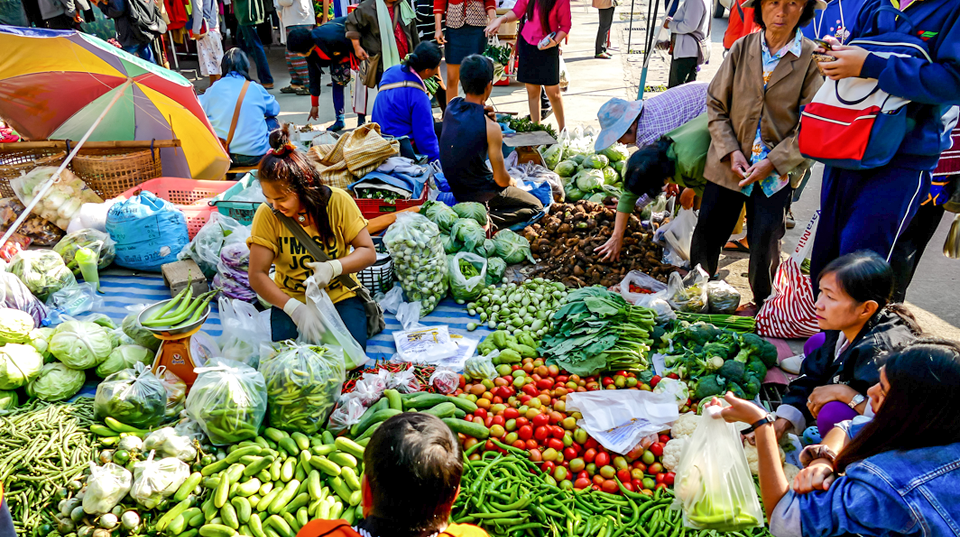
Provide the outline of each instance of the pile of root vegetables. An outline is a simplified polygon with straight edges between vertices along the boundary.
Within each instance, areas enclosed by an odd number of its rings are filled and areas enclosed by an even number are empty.
[[[559,281],[570,287],[601,285],[607,287],[618,284],[631,269],[641,271],[665,283],[668,276],[676,267],[661,263],[662,247],[652,241],[653,231],[643,229],[640,220],[635,214],[630,216],[624,236],[619,261],[603,261],[595,251],[609,239],[613,231],[616,214],[615,210],[596,203],[581,200],[574,203],[561,204],[551,209],[551,213],[538,222],[525,228],[523,234],[531,244],[532,254],[540,260],[537,266],[527,273],[527,277],[540,277]]]

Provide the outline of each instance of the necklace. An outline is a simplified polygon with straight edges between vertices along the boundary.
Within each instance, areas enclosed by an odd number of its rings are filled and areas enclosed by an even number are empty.
[[[306,214],[302,214],[302,213],[298,215],[297,219],[301,224],[306,222],[307,221],[307,217]]]

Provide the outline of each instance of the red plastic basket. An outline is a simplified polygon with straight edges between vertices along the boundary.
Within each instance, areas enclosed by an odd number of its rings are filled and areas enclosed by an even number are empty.
[[[149,180],[124,192],[120,197],[127,199],[144,190],[151,192],[159,197],[176,205],[183,213],[186,219],[189,236],[191,240],[209,219],[211,214],[216,211],[217,207],[207,204],[210,199],[224,192],[234,185],[236,181],[209,181],[162,177]]]
[[[423,205],[427,200],[428,189],[425,185],[420,199],[398,200],[394,203],[387,202],[375,199],[364,199],[354,198],[364,218],[371,219],[386,214],[392,213],[415,206]]]

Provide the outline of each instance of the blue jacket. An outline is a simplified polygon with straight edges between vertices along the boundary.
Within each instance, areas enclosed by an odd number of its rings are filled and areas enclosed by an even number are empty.
[[[847,467],[845,475],[838,478],[828,490],[802,495],[789,491],[779,502],[770,519],[770,532],[777,537],[824,537],[849,534],[876,536],[913,535],[925,537],[943,537],[960,535],[960,443],[905,451],[892,451],[873,456]]]
[[[413,142],[418,153],[427,155],[431,162],[440,158],[438,140],[435,129],[430,97],[423,87],[423,83],[417,74],[405,66],[398,65],[385,70],[379,87],[398,82],[409,81],[420,87],[401,87],[379,92],[374,103],[372,114],[372,120],[380,125],[382,133],[393,137],[409,136]]]
[[[230,144],[229,153],[250,156],[263,156],[269,149],[269,132],[266,121],[267,117],[277,116],[281,109],[275,97],[269,93],[259,83],[251,82],[244,97],[233,139]],[[227,139],[237,101],[245,79],[237,73],[230,73],[213,84],[198,99],[218,137]]]
[[[831,0],[825,9],[816,11],[813,20],[806,26],[801,29],[804,36],[810,39],[821,39],[827,36],[836,36],[837,29],[844,26],[849,32],[856,22],[864,0]]]
[[[952,126],[945,125],[941,118],[950,106],[960,104],[960,11],[955,0],[914,0],[903,11],[904,17],[898,17],[896,24],[898,30],[918,37],[926,41],[933,63],[895,56],[884,58],[875,54],[869,54],[861,70],[861,77],[878,79],[880,88],[890,94],[911,100],[907,116],[915,122],[913,128],[908,132],[898,153],[890,165],[922,170],[933,170],[936,166],[940,153],[950,147],[950,133]],[[891,0],[865,0],[852,32],[852,38],[872,36],[870,30],[881,6],[891,6]],[[907,21],[908,17],[914,28]]]

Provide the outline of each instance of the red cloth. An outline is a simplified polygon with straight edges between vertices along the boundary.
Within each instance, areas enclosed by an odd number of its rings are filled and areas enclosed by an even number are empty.
[[[953,144],[951,148],[941,153],[937,168],[934,170],[933,175],[936,176],[951,175],[960,173],[960,126],[952,131],[951,136]]]
[[[396,14],[396,4],[387,5],[390,11],[391,20],[394,21],[394,34],[397,44],[398,56],[401,61],[405,58],[410,51],[409,43],[405,34],[403,26],[400,19]]]
[[[760,27],[754,22],[754,8],[745,8],[739,7],[747,0],[733,0],[729,17],[728,26],[724,34],[723,45],[725,49],[730,49],[735,41],[746,35],[759,31]]]
[[[457,5],[472,2],[480,2],[481,0],[434,0],[434,13],[445,13],[448,5]],[[482,0],[485,12],[490,9],[496,9],[497,5],[496,0]]]
[[[176,30],[184,27],[188,19],[186,9],[184,4],[184,0],[164,0],[164,3],[170,23],[167,26],[168,30]]]

